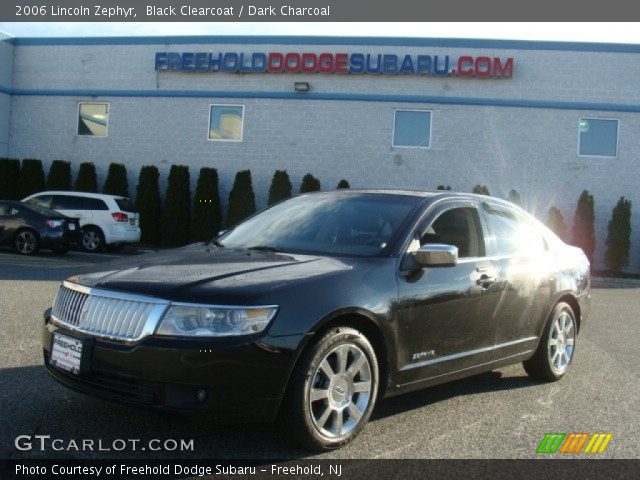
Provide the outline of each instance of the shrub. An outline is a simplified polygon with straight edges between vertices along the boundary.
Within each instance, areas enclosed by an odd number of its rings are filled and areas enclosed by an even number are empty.
[[[226,223],[227,227],[233,227],[256,212],[255,197],[252,184],[251,172],[247,170],[237,172],[232,189],[229,195],[229,199]]]
[[[51,165],[47,176],[46,185],[47,190],[60,190],[67,191],[71,190],[71,162],[60,160],[54,160]]]
[[[42,162],[36,159],[23,159],[22,165],[17,185],[18,197],[20,199],[35,193],[43,191],[45,188],[45,177]]]
[[[20,174],[20,162],[16,159],[0,158],[0,200],[18,200],[18,192],[17,187]]]
[[[190,222],[190,179],[188,166],[180,165],[172,165],[170,171],[169,175],[162,220],[163,238],[163,244],[166,246],[181,246],[189,242]]]
[[[300,193],[305,193],[317,191],[321,191],[321,185],[319,180],[309,173],[308,173],[303,177],[300,189]]]
[[[621,272],[623,268],[627,267],[629,263],[630,237],[631,235],[631,200],[626,200],[624,196],[619,199],[613,210],[611,219],[608,224],[608,233],[606,241],[605,261],[609,269],[615,272]]]
[[[269,191],[268,200],[267,204],[272,205],[280,201],[290,198],[292,195],[292,185],[288,174],[286,170],[276,170],[273,176]]]
[[[546,225],[559,237],[564,240],[566,239],[566,234],[567,228],[563,216],[558,208],[552,206],[549,210],[546,222]]]
[[[126,167],[124,164],[114,163],[110,163],[107,176],[103,189],[103,193],[128,197],[128,184]]]
[[[159,173],[157,167],[153,166],[143,166],[140,171],[136,194],[136,207],[140,215],[141,241],[148,244],[157,245],[161,244],[161,199],[159,185]]]
[[[579,198],[575,213],[572,234],[574,244],[583,249],[589,260],[593,265],[596,244],[595,239],[595,231],[594,222],[595,218],[594,211],[594,200],[587,190],[584,190]]]
[[[508,196],[508,200],[512,203],[519,206],[522,206],[522,200],[520,195],[518,191],[514,189],[513,189],[509,191]]]
[[[78,173],[74,187],[74,190],[82,192],[97,193],[98,189],[96,169],[94,163],[86,162],[80,164]]]
[[[445,190],[449,191],[451,190],[451,186],[447,185],[446,187],[443,185],[439,185],[437,188],[437,190]]]
[[[489,196],[491,195],[489,190],[487,186],[478,184],[473,188],[472,192],[475,194],[479,194]]]
[[[222,216],[219,192],[219,183],[217,170],[213,168],[204,167],[200,169],[197,183],[193,207],[191,230],[191,241],[208,241],[214,238],[220,230],[222,225]]]
[[[348,189],[350,188],[350,184],[349,183],[346,179],[341,179],[343,180],[340,180],[337,186],[337,189]]]

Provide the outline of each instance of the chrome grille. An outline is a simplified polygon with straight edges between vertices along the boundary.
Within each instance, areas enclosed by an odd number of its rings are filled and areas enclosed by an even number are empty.
[[[96,336],[126,341],[136,341],[152,333],[169,303],[164,300],[85,287],[67,282],[62,282],[55,300],[52,311],[52,320],[61,325]]]

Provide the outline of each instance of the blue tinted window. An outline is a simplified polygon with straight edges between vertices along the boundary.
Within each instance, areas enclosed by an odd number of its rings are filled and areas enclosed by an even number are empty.
[[[244,107],[241,105],[212,105],[210,112],[209,140],[222,140],[241,141],[243,129],[243,115]]]
[[[618,120],[613,120],[586,118],[579,119],[579,155],[592,156],[596,156],[617,157],[618,128]]]
[[[395,110],[395,117],[393,146],[420,147],[426,148],[430,146],[431,112],[427,111]]]

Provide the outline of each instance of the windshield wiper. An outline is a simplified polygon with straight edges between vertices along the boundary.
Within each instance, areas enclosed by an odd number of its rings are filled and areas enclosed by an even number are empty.
[[[276,247],[264,245],[256,245],[254,246],[246,247],[247,250],[253,250],[271,252],[279,252],[283,251]]]

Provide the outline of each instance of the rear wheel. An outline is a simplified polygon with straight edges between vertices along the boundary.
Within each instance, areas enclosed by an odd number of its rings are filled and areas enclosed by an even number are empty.
[[[39,239],[37,235],[33,230],[29,229],[24,229],[17,232],[14,238],[14,249],[18,254],[27,255],[33,255],[37,253],[39,249],[40,245]]]
[[[82,233],[82,246],[85,251],[93,253],[103,251],[105,244],[104,236],[101,230],[97,227],[90,226],[83,228]]]
[[[556,381],[563,377],[570,366],[575,350],[577,325],[573,309],[566,303],[560,302],[554,308],[546,324],[537,349],[533,357],[523,363],[526,372],[533,378],[544,381]]]
[[[379,370],[375,353],[368,339],[359,331],[346,327],[338,327],[330,330],[306,349],[298,363],[287,390],[281,411],[281,420],[291,439],[300,446],[313,451],[323,451],[337,448],[349,442],[359,434],[368,420],[373,409],[378,391]]]

